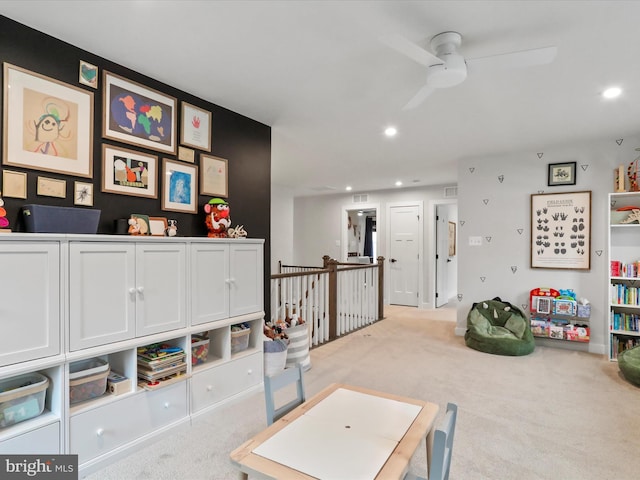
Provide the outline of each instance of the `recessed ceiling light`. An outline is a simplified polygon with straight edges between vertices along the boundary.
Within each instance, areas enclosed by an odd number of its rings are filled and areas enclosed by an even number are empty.
[[[397,129],[394,127],[391,126],[386,128],[384,133],[385,133],[386,136],[391,137],[395,136],[397,133]]]
[[[352,187],[350,186],[346,186],[345,190],[347,191],[351,191],[352,189]]]
[[[402,181],[396,181],[395,184],[395,186],[401,186],[403,185]]]
[[[618,97],[622,92],[621,88],[617,87],[610,87],[603,92],[602,95],[605,98],[610,99]]]

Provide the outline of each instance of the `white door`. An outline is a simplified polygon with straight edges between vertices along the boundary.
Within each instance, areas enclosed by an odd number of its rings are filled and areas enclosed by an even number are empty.
[[[395,305],[418,306],[418,296],[419,248],[419,219],[420,211],[417,205],[390,207],[389,229],[390,233],[389,258],[390,296],[390,303]]]
[[[435,304],[436,308],[440,307],[448,303],[448,271],[447,262],[449,262],[448,248],[449,244],[448,217],[447,205],[437,205],[436,210],[436,281]]]

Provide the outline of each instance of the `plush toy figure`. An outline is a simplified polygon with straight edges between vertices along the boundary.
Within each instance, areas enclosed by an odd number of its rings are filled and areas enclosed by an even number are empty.
[[[167,222],[168,227],[167,225],[166,233],[165,231],[166,236],[172,237],[177,235],[177,220],[173,219],[169,219]]]
[[[205,221],[208,231],[208,237],[213,238],[227,238],[227,230],[231,223],[229,214],[230,212],[229,204],[224,200],[220,198],[212,198],[204,207],[205,212],[207,215]]]

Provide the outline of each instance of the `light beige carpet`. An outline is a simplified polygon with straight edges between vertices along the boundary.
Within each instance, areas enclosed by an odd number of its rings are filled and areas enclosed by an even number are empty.
[[[459,409],[450,480],[535,480],[539,479],[560,480],[636,480],[640,474],[640,389],[629,384],[620,376],[617,365],[609,362],[602,356],[550,347],[538,347],[531,355],[523,357],[505,357],[486,354],[466,348],[462,337],[456,337],[453,310],[428,311],[390,306],[385,309],[385,320],[311,351],[312,368],[305,374],[306,386],[309,397],[333,381],[349,383],[431,401],[440,405],[442,416],[447,402],[458,403]],[[194,420],[192,428],[171,435],[88,477],[92,480],[164,479],[179,480],[231,479],[237,476],[227,457],[233,449],[266,426],[263,393],[257,393]],[[412,459],[411,471],[424,476],[426,460],[423,446]]]

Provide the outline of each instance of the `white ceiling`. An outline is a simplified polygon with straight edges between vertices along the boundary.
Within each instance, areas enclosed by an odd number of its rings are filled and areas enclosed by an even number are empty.
[[[339,192],[351,184],[355,193],[390,188],[397,179],[411,186],[456,183],[456,161],[470,157],[483,157],[510,152],[538,152],[553,146],[637,134],[640,121],[640,1],[188,1],[146,0],[122,1],[17,1],[0,1],[1,14],[118,63],[272,127],[272,184],[293,188],[297,195]],[[403,111],[402,107],[425,82],[424,68],[384,45],[380,38],[396,32],[425,47],[433,35],[450,29],[463,34],[462,54],[470,58],[554,45],[558,47],[557,59],[550,65],[498,72],[480,72],[454,88],[437,91],[415,110]],[[623,96],[614,101],[604,101],[599,94],[612,83],[624,88]],[[400,130],[392,140],[381,133],[391,123]]]

